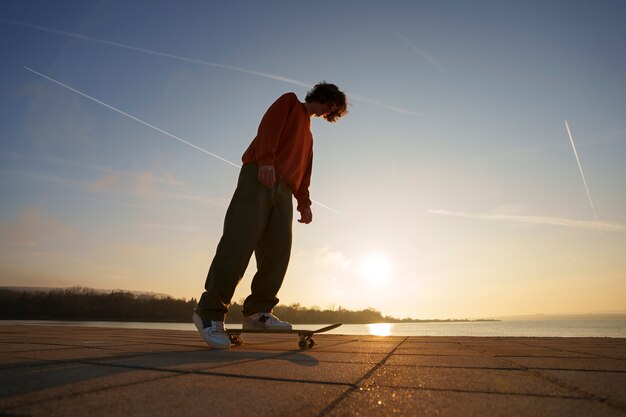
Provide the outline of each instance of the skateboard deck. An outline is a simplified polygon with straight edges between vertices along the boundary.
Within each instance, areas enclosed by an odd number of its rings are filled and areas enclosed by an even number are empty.
[[[312,338],[314,334],[329,331],[342,325],[342,323],[338,323],[313,330],[296,329],[288,330],[245,329],[226,329],[225,331],[229,336],[232,345],[239,346],[243,343],[242,333],[258,333],[281,334],[298,334],[299,338],[298,347],[303,350],[311,348],[316,344],[313,338]]]

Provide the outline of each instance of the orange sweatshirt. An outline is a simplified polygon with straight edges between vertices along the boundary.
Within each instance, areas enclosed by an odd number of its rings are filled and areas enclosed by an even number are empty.
[[[275,169],[277,180],[285,183],[291,188],[298,203],[298,212],[312,205],[309,196],[309,190],[313,153],[313,139],[310,129],[310,118],[305,107],[298,99],[294,93],[286,93],[277,99],[269,108],[261,120],[256,136],[242,157],[243,164],[250,163],[260,165],[273,165]]]

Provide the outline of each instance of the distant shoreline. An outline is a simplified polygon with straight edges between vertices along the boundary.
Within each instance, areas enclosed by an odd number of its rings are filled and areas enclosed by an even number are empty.
[[[161,320],[137,319],[116,319],[94,318],[83,318],[43,317],[17,317],[13,316],[5,317],[0,316],[0,321],[46,321],[91,322],[109,322],[132,323],[136,322],[143,323],[191,323],[191,318],[188,320]],[[466,322],[470,323],[481,322],[498,322],[503,321],[498,319],[426,319],[422,320],[414,320],[408,321],[404,320],[396,321],[384,321],[361,323],[353,322],[344,324],[358,324],[362,325],[377,324],[423,323],[462,323]],[[226,323],[231,324],[241,324],[242,320],[228,320],[227,318]],[[293,322],[299,324],[325,324],[323,323],[305,323]]]
[[[0,288],[0,320],[44,320],[133,322],[158,323],[188,323],[197,304],[195,299],[175,299],[169,296],[132,292],[121,290],[107,292],[81,287],[50,289],[18,288]],[[289,305],[277,305],[272,312],[282,319],[291,323],[306,324],[333,323],[356,324],[391,323],[440,323],[500,321],[493,318],[467,319],[416,319],[408,317],[401,319],[384,315],[379,311],[371,307],[356,311],[346,309],[340,306],[327,309],[316,307],[306,307],[297,303]],[[227,323],[240,324],[243,319],[242,312],[243,306],[235,302],[230,305]]]
[[[176,299],[165,294],[118,290],[109,291],[77,287],[68,288],[0,287],[0,320],[89,321],[162,323],[188,323],[197,303],[195,299]],[[340,306],[324,309],[315,306],[307,307],[298,303],[289,305],[277,305],[273,312],[283,320],[300,324],[338,323],[351,324],[398,323],[466,323],[556,320],[626,320],[626,312],[622,311],[611,312],[605,311],[574,314],[533,314],[502,316],[494,316],[487,318],[398,318],[385,315],[372,307],[357,311],[346,309]],[[238,324],[242,323],[241,305],[235,302],[230,306],[227,323]]]
[[[626,319],[622,320],[544,320],[485,322],[437,322],[349,324],[345,323],[337,329],[332,330],[329,334],[384,336],[418,336],[422,337],[433,336],[457,337],[461,336],[478,337],[606,337],[626,339]],[[62,333],[65,328],[102,328],[163,330],[176,331],[195,331],[195,327],[190,321],[184,322],[157,322],[54,320],[0,320],[0,327],[7,328],[11,326],[20,327],[30,326],[57,327]],[[314,330],[323,327],[331,323],[305,323],[293,322],[295,329]],[[241,329],[241,324],[231,322],[227,320],[225,324],[227,329]]]

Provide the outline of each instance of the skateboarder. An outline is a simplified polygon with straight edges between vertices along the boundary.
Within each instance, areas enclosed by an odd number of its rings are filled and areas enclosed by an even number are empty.
[[[226,349],[230,348],[230,340],[224,329],[224,319],[236,287],[243,276],[253,252],[257,263],[257,271],[253,278],[250,296],[246,298],[243,308],[243,329],[275,329],[291,330],[290,324],[280,320],[272,314],[272,310],[279,301],[276,296],[282,284],[289,262],[292,239],[292,194],[297,201],[297,209],[300,214],[299,223],[308,224],[312,221],[311,203],[309,191],[313,152],[313,140],[310,128],[310,118],[321,117],[332,123],[347,113],[346,96],[335,85],[323,82],[316,85],[308,93],[304,102],[300,102],[295,93],[287,93],[278,98],[269,108],[261,120],[256,136],[243,155],[238,183],[225,217],[223,233],[207,276],[203,293],[193,315],[193,321],[204,341],[213,348]]]

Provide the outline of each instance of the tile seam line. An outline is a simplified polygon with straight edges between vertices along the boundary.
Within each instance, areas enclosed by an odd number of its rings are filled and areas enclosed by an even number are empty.
[[[12,406],[5,408],[1,412],[18,408],[26,406],[30,406],[43,404],[61,399],[72,398],[97,392],[106,391],[117,388],[122,388],[165,379],[179,377],[179,373],[174,375],[166,375],[139,381],[122,384],[106,387],[94,389],[89,389],[82,392],[71,393],[71,394],[56,395],[50,398],[45,399],[36,401],[28,402],[20,405]]]
[[[76,361],[72,363],[79,363],[109,367],[143,371],[150,371],[170,373],[176,374],[174,376],[192,375],[211,376],[218,376],[230,378],[237,378],[261,380],[303,383],[327,385],[354,386],[354,384],[346,382],[309,380],[301,379],[284,378],[276,377],[269,377],[250,375],[220,372],[213,372],[212,369],[216,369],[222,366],[232,366],[232,364],[227,364],[205,370],[191,370],[164,368],[152,367],[144,367],[128,365],[93,363],[87,361],[81,362]],[[238,362],[238,364],[242,364],[257,361],[255,360]]]
[[[538,368],[531,368],[500,357],[498,359],[530,374],[542,380],[575,393],[581,394],[583,398],[606,404],[612,408],[623,412],[626,411],[626,407],[619,402],[616,402],[609,398],[602,397],[587,391],[575,385],[569,384],[555,377],[551,377],[544,374],[541,370],[550,370],[552,369]],[[466,345],[466,348],[479,352],[488,357],[495,357],[494,354],[483,347],[471,347]],[[529,345],[520,342],[520,345],[528,347]],[[563,369],[555,369],[559,371]]]
[[[93,365],[114,366],[123,366],[125,365],[108,363],[103,361],[110,360],[117,360],[138,359],[161,353],[160,351],[136,353],[131,353],[108,357],[102,357],[83,359],[35,359],[24,356],[28,351],[12,352],[14,357],[31,361],[27,363],[9,364],[5,366],[0,366],[0,370],[5,369],[12,369],[26,367],[52,366],[62,364],[80,363]],[[235,362],[239,364],[265,360],[278,360],[287,358],[298,353],[302,353],[302,350],[290,350],[292,351],[282,352],[268,357],[260,358],[245,358]],[[174,353],[202,352],[208,350],[203,348],[187,351],[175,351]],[[352,364],[352,361],[320,361],[323,363],[347,363]],[[233,363],[226,363],[209,368],[214,369],[233,365]],[[349,353],[351,352],[331,351],[318,351],[321,353]],[[161,368],[140,368],[136,368],[150,370],[154,369],[169,370]],[[294,362],[311,362],[306,360],[294,360]],[[358,362],[361,364],[369,364],[373,362]],[[240,350],[240,352],[245,352],[245,350]]]
[[[492,370],[515,371],[530,371],[534,370],[539,371],[561,371],[584,372],[596,372],[605,373],[626,374],[626,371],[618,370],[587,369],[569,368],[551,368],[529,367],[522,368],[517,363],[517,366],[509,368],[501,367],[490,367],[468,366],[437,365],[425,365],[403,364],[386,364],[386,366],[393,367],[440,368],[465,369],[479,369]]]
[[[111,358],[107,357],[103,358],[85,359],[49,360],[42,360],[38,363],[22,364],[11,365],[5,369],[9,369],[35,367],[48,367],[60,365],[77,365],[77,364],[136,370],[165,372],[179,374],[189,374],[198,373],[204,371],[198,371],[170,368],[150,367],[146,367],[113,363],[102,362],[107,359],[116,360],[132,359],[138,357],[134,355],[122,355],[117,357]],[[266,359],[275,359],[286,354],[265,358],[256,358],[244,359],[231,363],[221,364],[206,369],[217,369],[229,366],[249,363],[259,361]],[[30,359],[24,357],[17,356],[24,359]],[[222,374],[225,376],[234,374]],[[206,372],[211,372],[207,370]]]
[[[543,349],[554,351],[558,351],[570,353],[576,353],[580,354],[585,352],[574,351],[566,349],[562,349],[545,345],[540,347]],[[616,359],[604,355],[590,354],[592,358],[595,358]],[[536,347],[536,345],[534,345],[527,343],[520,342],[521,345],[529,347]]]
[[[433,387],[399,386],[381,385],[375,388],[382,388],[392,390],[396,390],[398,389],[410,391],[427,391],[450,392],[462,393],[479,394],[499,395],[508,396],[530,397],[541,398],[559,398],[566,399],[589,400],[594,400],[585,396],[581,396],[552,394],[530,393],[497,391],[474,390],[468,389],[441,388]]]
[[[98,362],[95,360],[88,359],[83,361],[79,360],[73,362],[88,364],[92,365],[107,366],[140,370],[146,370],[171,371],[175,372],[178,371],[188,372],[192,373],[197,371],[187,371],[180,369],[152,367],[145,367],[115,363]],[[279,360],[288,353],[284,353],[264,358],[244,358],[240,360],[236,360],[229,363],[225,363],[213,366],[207,364],[208,368],[206,369],[217,369],[229,366],[245,364],[266,360]],[[144,354],[146,355],[128,356],[122,356],[114,358],[105,358],[99,360],[113,359],[111,360],[140,358],[143,356],[150,356],[150,354]]]
[[[123,353],[119,355],[80,359],[81,358],[71,359],[36,359],[30,358],[20,355],[28,352],[29,351],[17,352],[16,351],[14,356],[21,359],[34,360],[45,362],[45,365],[53,364],[76,363],[81,363],[95,365],[115,365],[97,361],[115,360],[138,359],[145,357],[153,356],[164,352],[160,351],[143,352],[139,353],[135,352],[124,354],[123,351],[113,350],[109,349],[110,351]],[[281,357],[288,356],[301,351],[297,351],[292,351],[284,352],[265,358],[250,358],[247,360],[242,360],[238,363],[257,361],[269,359],[280,359]],[[188,350],[174,351],[173,353],[182,353],[203,352],[211,349],[199,348],[192,350]],[[40,366],[42,365],[37,363],[32,365],[22,364],[9,365],[10,368],[15,368],[31,366]],[[225,364],[214,367],[228,366],[232,364]],[[153,369],[151,368],[142,368],[145,369]]]
[[[139,371],[150,371],[171,374],[134,382],[95,389],[89,389],[78,393],[53,397],[38,401],[28,402],[20,405],[8,407],[2,411],[9,410],[21,407],[41,404],[57,400],[63,398],[73,397],[102,391],[106,391],[122,387],[127,387],[169,378],[175,378],[183,376],[195,375],[200,376],[215,376],[238,379],[245,379],[280,382],[309,384],[337,386],[343,386],[349,389],[355,389],[356,385],[351,383],[331,381],[323,381],[295,379],[231,374],[217,372],[203,371],[190,371],[173,369],[151,368],[125,366],[110,364],[93,363],[82,361],[69,361],[64,364],[85,364],[102,366],[107,367],[120,368]]]
[[[327,406],[322,409],[318,415],[318,417],[323,417],[327,415],[346,399],[349,395],[353,393],[358,392],[357,389],[362,382],[367,379],[377,371],[381,366],[385,364],[388,359],[394,354],[399,347],[409,339],[408,336],[403,339],[380,361],[376,364],[363,376],[358,380],[347,390],[343,393],[339,395],[336,399]]]
[[[625,405],[619,401],[615,401],[611,398],[607,397],[603,397],[587,391],[575,385],[562,381],[556,377],[552,377],[544,374],[543,371],[546,370],[551,370],[549,369],[528,369],[529,372],[536,375],[542,379],[546,380],[556,385],[585,395],[588,399],[592,399],[599,402],[607,405],[614,409],[618,410],[622,412],[626,412],[626,405]]]
[[[368,362],[364,361],[332,360],[314,360],[291,358],[289,357],[301,352],[299,351],[291,351],[289,352],[261,358],[244,358],[228,363],[219,364],[214,366],[210,366],[206,369],[214,369],[258,361],[275,360],[288,360],[289,362],[304,363],[304,364],[309,363],[348,364],[352,364],[369,365],[369,364],[378,363],[373,361]],[[110,358],[101,358],[82,360],[83,362],[95,365],[113,365],[126,366],[122,364],[108,363],[103,361],[111,359],[113,361],[118,360],[135,359],[139,359],[144,355],[129,355]],[[29,366],[27,365],[18,365],[16,367]],[[146,369],[154,369],[152,368],[143,368]],[[30,366],[38,366],[37,364]],[[77,360],[72,362],[77,362]]]
[[[551,377],[543,373],[543,371],[550,370],[565,370],[559,368],[555,369],[547,368],[530,368],[502,358],[499,359],[512,365],[518,366],[522,370],[543,380],[553,384],[561,388],[564,388],[575,393],[579,393],[585,398],[589,400],[593,400],[600,403],[603,403],[612,408],[622,412],[626,411],[626,407],[619,402],[616,402],[607,397],[603,397],[587,391],[575,385],[563,381],[555,377]],[[611,372],[624,373],[619,371],[607,371]],[[483,352],[487,355],[491,356],[489,352]],[[582,370],[580,371],[588,372],[592,370]]]
[[[399,367],[422,368],[431,368],[454,369],[463,369],[482,370],[480,369],[489,370],[514,371],[523,371],[518,368],[491,367],[469,366],[440,365],[425,365],[403,364],[384,364],[388,367]]]

